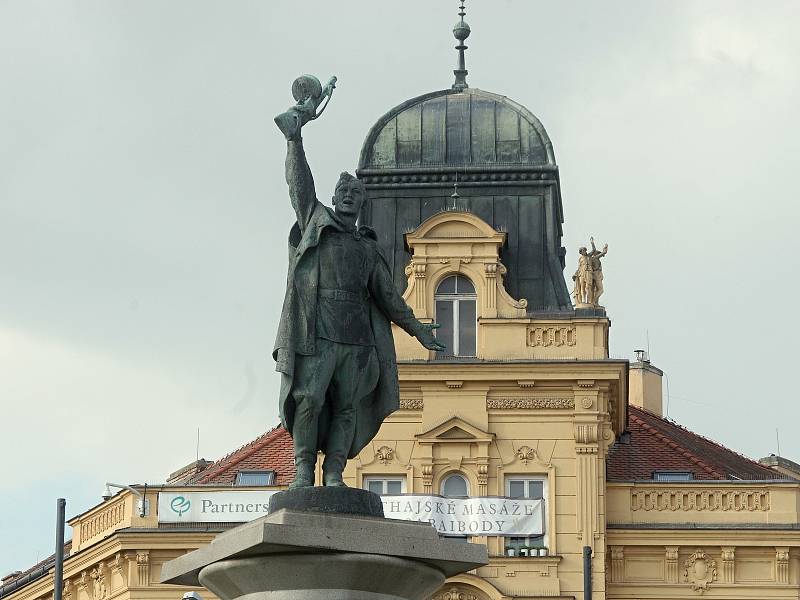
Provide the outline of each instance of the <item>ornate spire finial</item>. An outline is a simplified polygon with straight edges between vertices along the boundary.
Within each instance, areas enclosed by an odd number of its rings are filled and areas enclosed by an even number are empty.
[[[451,88],[458,90],[462,90],[467,88],[466,76],[468,73],[465,66],[465,51],[468,47],[463,43],[471,33],[470,27],[464,20],[465,13],[464,0],[461,0],[459,13],[460,17],[460,21],[453,27],[453,35],[460,42],[455,48],[459,51],[458,62],[458,68],[454,71],[455,77],[455,81]]]

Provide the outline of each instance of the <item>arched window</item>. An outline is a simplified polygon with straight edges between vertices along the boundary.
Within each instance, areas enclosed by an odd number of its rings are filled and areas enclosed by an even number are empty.
[[[460,474],[455,473],[446,477],[441,484],[441,495],[445,497],[469,497],[469,487],[466,478]],[[456,541],[461,541],[466,542],[468,539],[466,535],[458,535],[448,534],[449,539]]]
[[[440,282],[435,294],[436,322],[441,325],[437,332],[437,336],[448,348],[440,354],[448,356],[476,356],[476,328],[477,324],[476,309],[477,296],[472,282],[466,277],[459,275],[455,275],[446,278]]]
[[[444,497],[466,497],[469,495],[468,490],[468,484],[466,479],[463,475],[457,474],[453,474],[444,479],[441,486],[441,492]]]

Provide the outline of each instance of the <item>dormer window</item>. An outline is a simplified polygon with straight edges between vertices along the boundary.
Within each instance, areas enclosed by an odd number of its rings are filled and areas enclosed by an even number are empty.
[[[237,472],[234,486],[267,486],[274,485],[275,481],[275,472],[270,470],[244,470]]]
[[[676,471],[655,471],[653,474],[654,481],[676,482],[687,481],[692,481],[694,478],[692,472]]]
[[[476,338],[477,316],[476,311],[477,297],[474,286],[468,278],[460,275],[453,275],[442,280],[435,293],[435,321],[441,325],[437,332],[437,337],[447,346],[447,350],[440,354],[444,356],[464,356],[471,357],[476,355]]]

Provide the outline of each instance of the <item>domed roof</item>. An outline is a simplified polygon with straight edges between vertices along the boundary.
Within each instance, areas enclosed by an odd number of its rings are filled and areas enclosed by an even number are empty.
[[[358,169],[383,169],[425,167],[475,167],[540,166],[556,164],[550,139],[541,123],[529,110],[506,97],[474,88],[468,88],[461,90],[448,89],[430,93],[408,100],[388,112],[371,129],[362,148]]]

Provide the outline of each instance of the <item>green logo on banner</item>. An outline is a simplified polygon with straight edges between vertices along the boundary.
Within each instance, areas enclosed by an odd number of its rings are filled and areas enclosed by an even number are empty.
[[[190,500],[182,496],[177,496],[171,501],[170,506],[172,510],[180,516],[185,512],[189,510],[191,504]]]

